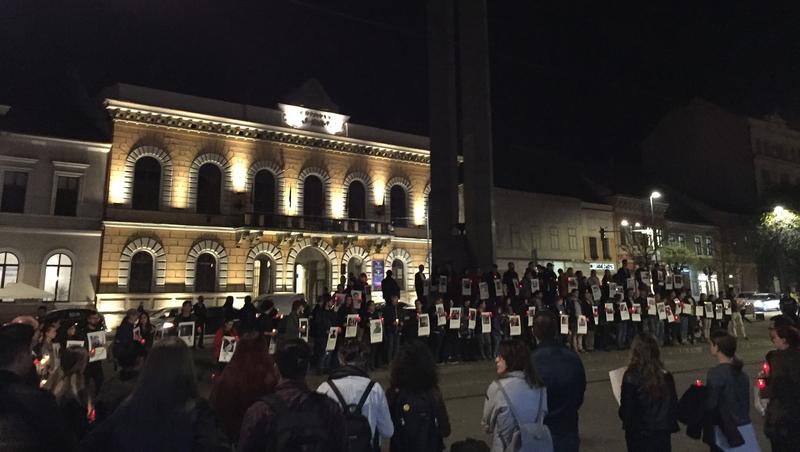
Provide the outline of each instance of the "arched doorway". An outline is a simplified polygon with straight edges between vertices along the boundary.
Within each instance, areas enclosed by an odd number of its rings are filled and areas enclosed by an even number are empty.
[[[200,168],[198,173],[197,190],[197,197],[196,201],[198,213],[209,214],[219,214],[221,201],[222,175],[220,169],[216,164],[210,163],[205,163]]]
[[[306,247],[297,254],[294,267],[294,291],[297,293],[303,293],[309,302],[314,302],[318,296],[322,295],[326,288],[330,291],[329,282],[331,279],[331,271],[330,264],[327,257],[318,248],[312,247]]]
[[[394,280],[396,281],[401,291],[406,291],[405,276],[405,265],[403,261],[399,259],[393,260],[391,268]]]
[[[196,263],[195,282],[195,292],[215,292],[216,290],[217,270],[216,272],[217,262],[215,256],[210,253],[203,253],[198,256]]]
[[[264,294],[269,294],[274,292],[274,285],[275,265],[272,260],[267,255],[263,254],[257,257],[254,262],[253,279],[253,292],[256,296]]]
[[[353,274],[357,279],[361,273],[364,273],[363,262],[360,258],[356,257],[351,257],[347,264],[347,275]]]
[[[153,271],[153,257],[148,251],[137,251],[132,257],[130,263],[129,290],[132,293],[148,293],[152,291]]]

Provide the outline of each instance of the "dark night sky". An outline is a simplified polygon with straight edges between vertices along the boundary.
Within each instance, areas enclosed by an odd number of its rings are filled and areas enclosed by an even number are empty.
[[[428,133],[425,3],[419,0],[401,2],[359,1],[80,0],[50,1],[4,0],[0,13],[0,103],[12,103],[19,118],[35,122],[54,133],[69,134],[94,114],[88,101],[101,87],[118,81],[270,107],[309,77],[318,78],[335,102],[354,122],[423,134]],[[685,104],[698,95],[733,111],[758,116],[777,111],[791,121],[800,115],[800,8],[771,2],[580,2],[566,0],[547,2],[489,1],[496,184],[536,189],[536,168],[546,152],[550,161],[561,162],[568,171],[558,173],[566,185],[577,171],[601,180],[608,175],[630,175],[632,189],[636,191],[639,142],[668,109]]]

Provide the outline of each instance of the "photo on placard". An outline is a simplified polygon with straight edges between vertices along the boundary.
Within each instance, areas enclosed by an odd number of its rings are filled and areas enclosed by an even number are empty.
[[[382,334],[382,323],[380,322],[372,322],[373,325],[372,334]]]
[[[184,341],[190,347],[194,345],[195,322],[182,322],[178,324],[178,337]]]
[[[308,342],[309,334],[309,322],[307,318],[303,318],[299,319],[299,337],[307,342]]]
[[[613,306],[614,305],[610,303],[606,303],[605,305],[605,309],[606,315],[613,315],[614,311]]]
[[[514,327],[520,326],[520,317],[518,316],[510,316],[509,321],[511,326]]]
[[[491,325],[491,313],[485,312],[481,314],[481,320],[482,326],[486,327],[490,327]],[[484,332],[489,332],[485,329],[483,329]]]
[[[346,326],[349,327],[353,327],[357,326],[358,322],[357,316],[355,315],[348,315],[346,321]]]
[[[99,331],[87,333],[87,340],[89,344],[89,362],[92,362],[106,359],[107,355],[106,340],[106,331]]]
[[[329,330],[328,340],[329,339],[336,339],[338,334],[338,332],[337,328],[334,327]]]
[[[429,317],[426,315],[421,315],[419,318],[419,327],[429,327]]]
[[[462,296],[470,296],[471,294],[471,280],[469,279],[465,278],[463,279],[462,280]]]
[[[236,345],[236,341],[235,337],[228,336],[224,336],[221,347],[218,362],[230,362],[235,352]]]
[[[429,336],[430,334],[430,320],[428,314],[421,314],[418,318],[418,335],[422,337]]]
[[[480,282],[479,285],[479,289],[480,299],[483,300],[487,300],[489,297],[489,288],[487,283],[485,282]]]
[[[470,308],[468,311],[468,319],[471,321],[475,321],[477,316],[477,310],[475,309]]]
[[[453,320],[459,320],[461,317],[461,309],[459,308],[451,308],[450,313],[450,319]]]

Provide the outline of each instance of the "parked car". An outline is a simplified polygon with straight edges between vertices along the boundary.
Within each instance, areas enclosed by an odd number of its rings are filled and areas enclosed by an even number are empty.
[[[49,312],[45,314],[45,323],[50,323],[55,321],[59,321],[63,324],[70,323],[76,323],[80,326],[86,325],[86,320],[90,314],[98,313],[95,310],[83,308],[68,308],[64,309],[60,309]],[[106,330],[105,319],[101,314],[100,321],[103,330]]]
[[[780,296],[774,293],[755,293],[746,299],[747,301],[752,304],[756,318],[764,318],[765,313],[768,312],[780,311]]]

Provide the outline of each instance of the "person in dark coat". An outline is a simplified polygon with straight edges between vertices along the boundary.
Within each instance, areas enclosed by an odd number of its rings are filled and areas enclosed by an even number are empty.
[[[677,416],[678,401],[673,377],[664,367],[660,359],[660,351],[656,339],[650,334],[642,333],[635,337],[631,346],[631,359],[623,378],[621,393],[621,403],[618,411],[625,433],[627,447],[629,452],[671,452],[671,434],[678,431]]]
[[[544,421],[552,433],[554,452],[578,452],[580,445],[578,426],[578,411],[583,403],[586,386],[586,379],[584,367],[577,353],[557,343],[555,338],[560,326],[559,320],[549,311],[536,312],[534,319],[533,332],[539,344],[531,356],[532,363],[547,388],[548,413]]]
[[[382,280],[381,287],[382,287],[383,297],[386,303],[390,303],[389,302],[393,296],[399,299],[400,295],[400,289],[396,281],[393,277],[392,271],[388,270],[386,273],[386,277]]]
[[[23,452],[54,451],[75,451],[76,441],[75,436],[67,427],[53,396],[49,393],[36,387],[36,381],[31,381],[30,375],[35,375],[30,348],[34,335],[35,328],[29,324],[13,323],[0,327],[0,450]]]
[[[766,376],[767,383],[761,396],[768,400],[764,424],[764,432],[770,440],[773,452],[787,452],[797,450],[800,439],[800,385],[800,332],[795,327],[783,325],[770,329],[771,340],[777,349],[767,353],[766,360],[768,372]]]
[[[106,382],[97,396],[94,404],[96,411],[96,422],[101,422],[109,417],[117,408],[133,391],[146,356],[146,346],[139,342],[132,342],[126,346],[115,349],[115,357],[121,367],[120,371]]]
[[[238,319],[238,314],[237,310],[233,307],[234,300],[234,296],[227,296],[225,301],[222,307],[223,309],[223,315],[225,320],[233,320]]]
[[[129,346],[130,344],[134,342],[134,337],[133,330],[136,325],[139,314],[135,309],[129,309],[126,313],[125,317],[122,321],[115,334],[113,347],[114,353],[116,354],[118,349]]]
[[[87,382],[92,381],[94,385],[94,392],[95,394],[99,392],[102,386],[104,379],[102,360],[87,363],[84,375]],[[101,331],[105,330],[105,326],[100,315],[96,312],[92,312],[87,317],[85,326],[82,332],[79,333],[79,339],[88,342],[87,337],[88,333]]]
[[[239,311],[240,324],[238,326],[239,331],[243,333],[256,329],[257,310],[252,301],[252,297],[248,295],[244,299],[244,305]]]
[[[415,275],[415,290],[417,299],[423,302],[425,301],[424,290],[426,282],[424,271],[424,265],[419,265],[419,271]]]
[[[205,327],[207,319],[207,309],[204,303],[204,296],[198,296],[197,303],[193,307],[193,313],[197,321],[197,333],[195,336],[195,345],[200,349],[204,348],[204,343]]]

